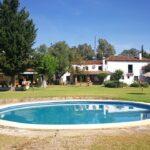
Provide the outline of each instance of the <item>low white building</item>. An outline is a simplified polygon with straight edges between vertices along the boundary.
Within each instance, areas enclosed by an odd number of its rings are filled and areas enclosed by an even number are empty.
[[[130,85],[132,83],[135,81],[137,81],[141,80],[143,75],[142,68],[150,63],[150,59],[142,58],[141,52],[138,57],[119,56],[110,56],[109,58],[101,60],[97,60],[85,61],[80,64],[73,64],[73,68],[76,69],[78,69],[84,71],[84,75],[89,76],[92,82],[97,80],[96,78],[98,74],[103,73],[101,72],[113,73],[117,70],[122,70],[124,74],[123,75],[122,79],[119,81],[121,81]],[[62,76],[62,79],[65,84],[67,82],[67,78],[69,78],[70,74],[68,72]],[[106,80],[110,80],[110,76],[108,76]]]
[[[82,78],[82,82],[86,82],[88,77],[90,78],[90,79],[93,83],[97,81],[98,80],[97,75],[101,73],[102,71],[103,73],[103,64],[101,60],[86,60],[88,61],[84,61],[79,64],[73,64],[72,66],[76,73],[78,71],[76,70],[81,71],[82,71]],[[65,84],[68,84],[70,82],[70,78],[69,78],[71,75],[72,74],[68,72],[66,73],[61,77],[61,81]],[[80,80],[80,76],[81,74],[75,73],[74,76],[76,76],[78,82]]]

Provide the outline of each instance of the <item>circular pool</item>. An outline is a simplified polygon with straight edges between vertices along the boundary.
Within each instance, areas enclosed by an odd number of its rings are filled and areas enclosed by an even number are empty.
[[[101,100],[69,100],[65,101],[55,101],[35,102],[18,104],[3,106],[0,107],[0,125],[12,127],[24,128],[35,129],[92,129],[105,128],[122,127],[142,125],[146,125],[150,124],[150,104],[144,103],[140,103],[124,101],[114,101],[110,100],[105,101]]]

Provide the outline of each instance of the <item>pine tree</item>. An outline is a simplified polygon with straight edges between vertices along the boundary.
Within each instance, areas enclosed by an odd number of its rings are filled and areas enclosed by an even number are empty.
[[[0,2],[0,68],[5,75],[11,76],[11,89],[14,89],[15,85],[15,77],[19,74],[26,70],[30,58],[30,54],[33,52],[32,47],[34,43],[34,41],[36,37],[36,31],[35,26],[33,23],[32,19],[29,19],[29,12],[26,11],[25,8],[20,9],[19,7],[20,5],[19,0],[3,0],[3,2]]]

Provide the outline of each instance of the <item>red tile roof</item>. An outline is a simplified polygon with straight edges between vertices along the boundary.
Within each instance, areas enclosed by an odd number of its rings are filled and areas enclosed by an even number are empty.
[[[121,56],[111,56],[105,60],[110,61],[125,61],[138,62],[150,62],[150,59],[144,58],[143,58],[140,60],[139,58],[133,57],[125,56],[119,55]]]
[[[110,74],[110,72],[106,71],[83,71],[82,74],[85,75],[97,75],[101,73],[105,73]]]
[[[84,61],[79,64],[81,65],[102,65],[102,61],[100,60],[86,60],[88,61]],[[77,64],[78,64],[78,63],[77,62]]]

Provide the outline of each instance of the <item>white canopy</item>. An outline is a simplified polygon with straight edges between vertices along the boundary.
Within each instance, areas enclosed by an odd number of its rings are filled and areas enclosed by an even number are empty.
[[[144,77],[150,77],[150,72],[148,72],[144,74]]]

